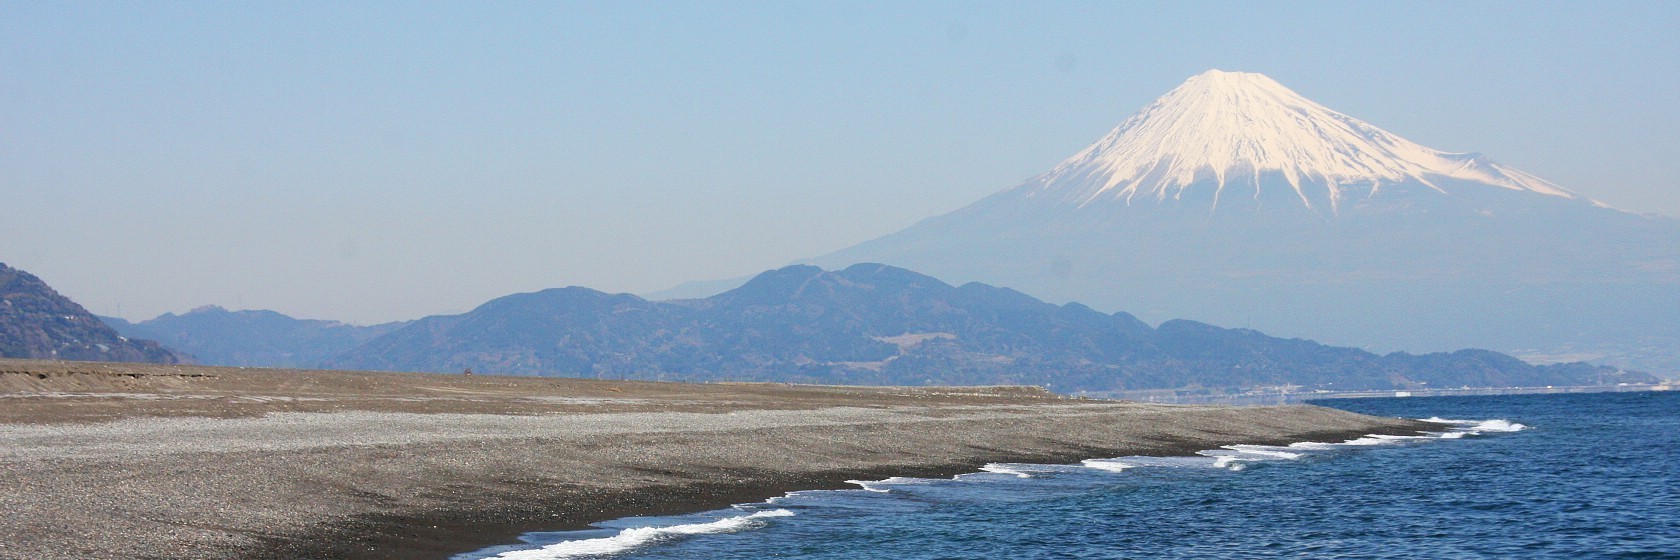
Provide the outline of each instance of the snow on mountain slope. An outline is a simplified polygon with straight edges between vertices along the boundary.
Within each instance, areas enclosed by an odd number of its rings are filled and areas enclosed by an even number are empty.
[[[1314,199],[1329,201],[1331,213],[1349,196],[1375,197],[1384,186],[1413,181],[1443,193],[1442,179],[1470,181],[1508,189],[1593,202],[1533,175],[1485,160],[1479,154],[1444,152],[1427,148],[1315,103],[1262,74],[1211,70],[1191,78],[1124,122],[1102,139],[1046,173],[1011,190],[1029,197],[1050,197],[1082,206],[1101,200],[1136,201],[1178,199],[1190,188],[1212,188],[1215,208],[1221,197],[1260,195],[1262,176],[1281,175],[1304,206],[1314,208]]]
[[[1387,349],[1440,350],[1459,348],[1610,348],[1634,339],[1656,359],[1674,359],[1680,328],[1680,221],[1609,209],[1551,183],[1472,155],[1429,149],[1303,98],[1264,75],[1211,71],[1192,78],[1134,115],[1095,144],[1042,175],[948,213],[809,261],[832,269],[870,261],[916,270],[954,284],[973,281],[1008,287],[1052,301],[1130,312],[1149,322],[1179,317],[1325,341]]]

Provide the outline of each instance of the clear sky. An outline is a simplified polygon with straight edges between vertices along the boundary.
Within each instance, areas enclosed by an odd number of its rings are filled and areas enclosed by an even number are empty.
[[[1210,68],[1266,73],[1309,98],[1437,150],[1474,151],[1626,210],[1680,215],[1680,2],[907,3],[391,2],[17,2],[0,5],[0,261],[32,272],[97,313],[140,319],[208,304],[367,323],[463,311],[499,295],[570,285],[643,293],[691,280],[741,276],[846,247],[962,206],[1051,168],[1181,81]]]

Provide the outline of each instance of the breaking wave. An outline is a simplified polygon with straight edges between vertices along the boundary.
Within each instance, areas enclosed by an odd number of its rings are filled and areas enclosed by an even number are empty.
[[[1084,473],[1088,476],[1123,476],[1140,469],[1216,469],[1240,472],[1257,463],[1295,461],[1340,450],[1418,443],[1434,440],[1456,439],[1484,434],[1524,431],[1528,426],[1503,419],[1460,420],[1431,417],[1423,421],[1444,425],[1444,430],[1416,435],[1392,435],[1372,434],[1340,442],[1297,442],[1286,445],[1235,444],[1201,451],[1191,456],[1133,456],[1086,460],[1074,465],[1048,465],[1017,463],[988,463],[979,472],[960,475],[947,479],[895,477],[879,480],[849,480],[858,490],[795,492],[757,504],[737,506],[736,514],[703,522],[625,528],[610,536],[567,540],[534,548],[515,550],[497,547],[501,552],[491,555],[492,548],[464,558],[507,560],[556,560],[619,555],[633,549],[673,541],[687,536],[737,532],[765,526],[768,518],[795,516],[794,510],[778,508],[784,504],[798,510],[801,503],[818,502],[827,507],[848,507],[835,502],[848,492],[860,498],[904,491],[914,495],[925,492],[943,492],[942,485],[952,482],[978,482],[1000,489],[1018,486],[1025,499],[1031,499],[1033,485],[1054,484],[1062,475]],[[857,507],[879,508],[878,503],[856,503]]]
[[[545,546],[535,549],[504,552],[490,558],[505,560],[557,560],[614,554],[660,541],[691,535],[734,532],[763,526],[765,518],[794,516],[794,512],[784,509],[776,509],[755,512],[750,514],[720,519],[709,522],[656,527],[627,528],[610,537],[566,541]]]

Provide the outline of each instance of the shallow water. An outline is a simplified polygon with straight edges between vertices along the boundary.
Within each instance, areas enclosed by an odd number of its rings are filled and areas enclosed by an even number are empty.
[[[1291,557],[1476,558],[1680,558],[1680,393],[1614,393],[1610,394],[1343,400],[1318,403],[1366,414],[1439,420],[1442,431],[1432,437],[1368,437],[1345,442],[1302,442],[1287,447],[1231,446],[1192,457],[1098,459],[1075,465],[1000,464],[952,479],[895,479],[860,482],[857,490],[799,492],[764,503],[693,515],[616,520],[591,531],[526,534],[524,543],[459,555],[457,559],[678,558],[942,559],[947,558],[1252,558]]]

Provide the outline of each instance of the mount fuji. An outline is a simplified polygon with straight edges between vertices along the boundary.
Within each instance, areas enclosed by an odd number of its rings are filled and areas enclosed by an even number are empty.
[[[1045,173],[955,211],[921,221],[904,230],[808,261],[828,268],[873,261],[914,269],[953,283],[977,281],[1006,286],[1052,301],[1078,301],[1100,309],[1126,310],[1153,322],[1178,317],[1385,350],[1431,351],[1466,347],[1596,356],[1637,356],[1632,364],[1674,374],[1680,366],[1680,220],[1625,212],[1475,153],[1452,153],[1428,148],[1311,101],[1264,75],[1213,70],[1191,78],[1129,118],[1095,143]]]

